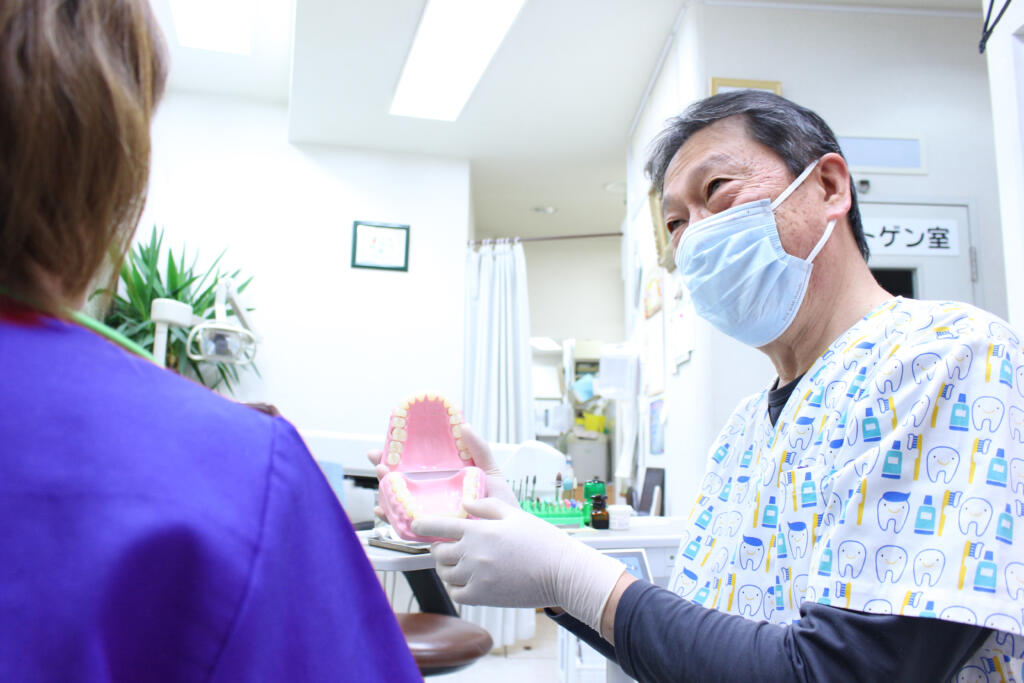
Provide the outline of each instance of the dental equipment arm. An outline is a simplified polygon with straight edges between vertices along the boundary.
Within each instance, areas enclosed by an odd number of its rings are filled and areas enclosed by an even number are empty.
[[[191,327],[197,320],[193,313],[191,306],[186,303],[172,299],[162,298],[152,300],[151,309],[151,319],[155,325],[153,351],[154,360],[161,368],[166,366],[167,343],[170,326]]]

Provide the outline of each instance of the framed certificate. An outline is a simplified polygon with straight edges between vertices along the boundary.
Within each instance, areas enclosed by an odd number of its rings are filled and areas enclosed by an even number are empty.
[[[351,267],[356,268],[365,268],[404,271],[408,271],[409,241],[409,225],[402,225],[356,221],[353,225],[353,237]]]

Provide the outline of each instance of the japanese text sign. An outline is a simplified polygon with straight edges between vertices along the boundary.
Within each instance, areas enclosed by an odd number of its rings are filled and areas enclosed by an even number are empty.
[[[959,224],[955,219],[902,219],[870,218],[864,217],[863,222],[865,235],[872,255],[955,256],[960,255],[959,244]]]

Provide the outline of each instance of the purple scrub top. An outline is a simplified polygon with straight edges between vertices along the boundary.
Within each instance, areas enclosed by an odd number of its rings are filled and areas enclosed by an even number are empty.
[[[129,353],[78,325],[9,311],[0,313],[0,681],[421,681],[399,626],[345,514],[292,424],[230,401]]]

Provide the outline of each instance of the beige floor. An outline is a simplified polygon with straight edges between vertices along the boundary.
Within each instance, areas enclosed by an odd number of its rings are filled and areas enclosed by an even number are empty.
[[[426,680],[448,683],[558,683],[557,655],[557,626],[549,619],[541,614],[537,616],[537,626],[534,638],[508,648],[506,653],[502,647],[467,668],[450,674],[430,677]]]

